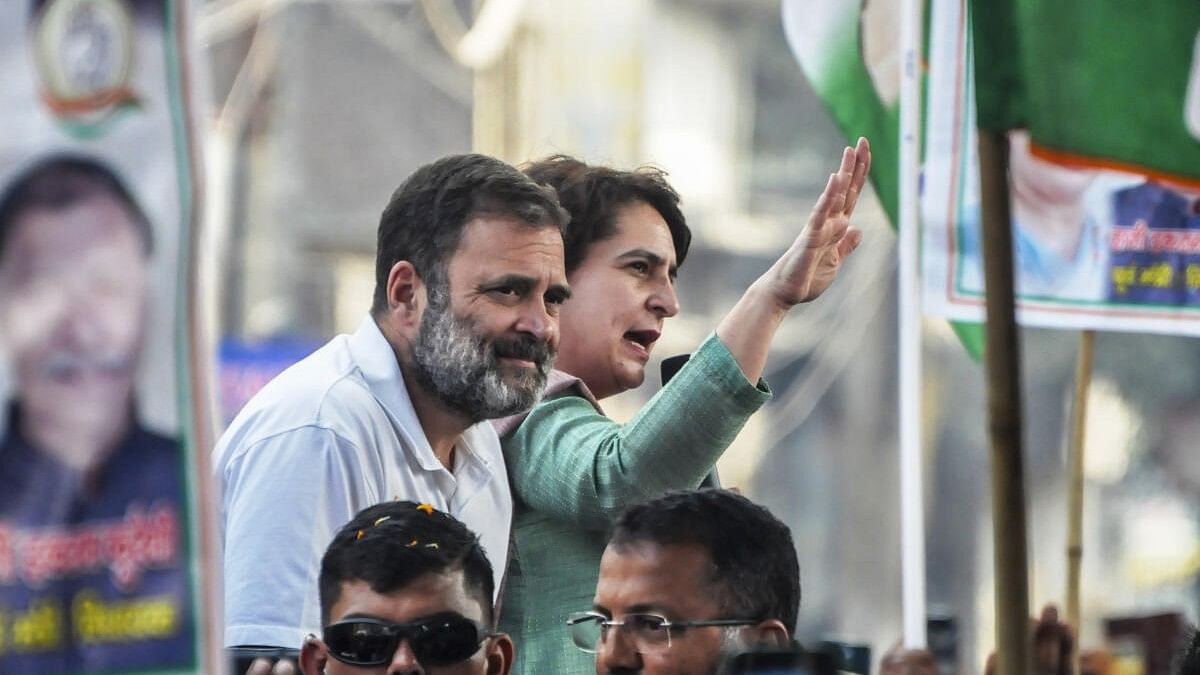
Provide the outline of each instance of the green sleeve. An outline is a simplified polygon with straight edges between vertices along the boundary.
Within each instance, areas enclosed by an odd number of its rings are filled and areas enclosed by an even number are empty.
[[[612,422],[581,396],[565,395],[539,403],[518,428],[502,440],[514,494],[532,510],[591,529],[605,529],[626,506],[672,489],[695,488],[750,417],[770,396],[770,390],[761,379],[757,387],[749,382],[724,344],[713,334],[706,340],[678,374],[645,405],[634,419],[623,425]]]

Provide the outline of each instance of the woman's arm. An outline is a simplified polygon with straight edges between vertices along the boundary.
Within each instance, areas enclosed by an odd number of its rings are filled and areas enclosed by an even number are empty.
[[[838,172],[831,176],[825,189],[815,205],[805,228],[784,254],[747,290],[739,301],[717,326],[716,333],[728,348],[748,379],[753,381],[761,377],[773,337],[780,323],[793,306],[818,298],[832,282],[844,261],[860,243],[863,234],[858,228],[850,226],[849,221],[865,183],[871,160],[870,148],[865,138],[860,138],[855,148],[845,148]]]
[[[581,396],[565,395],[539,404],[515,431],[502,440],[515,496],[531,508],[591,529],[605,529],[627,505],[672,489],[695,488],[750,417],[771,395],[763,382],[756,386],[747,381],[725,345],[714,336],[709,336],[680,372],[625,425],[612,422]]]

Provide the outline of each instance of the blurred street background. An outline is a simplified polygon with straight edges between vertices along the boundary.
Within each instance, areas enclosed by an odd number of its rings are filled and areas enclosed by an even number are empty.
[[[491,0],[480,13],[472,2],[381,0],[209,0],[196,11],[199,49],[210,78],[205,148],[210,295],[221,355],[220,408],[226,421],[272,373],[340,332],[351,332],[370,305],[378,214],[402,177],[440,155],[477,150],[518,163],[559,152],[625,168],[651,163],[668,171],[696,237],[678,283],[682,308],[655,349],[655,360],[694,349],[740,294],[795,237],[846,143],[813,93],[785,40],[777,0]],[[776,341],[766,376],[776,398],[750,422],[720,465],[723,481],[765,504],[791,524],[799,550],[803,591],[799,633],[804,642],[831,639],[871,645],[874,662],[901,634],[896,335],[896,234],[871,194],[855,215],[866,240],[830,293],[791,315]],[[1200,343],[1189,338],[1099,333],[1088,421],[1082,646],[1099,646],[1108,616],[1178,610],[1195,623],[1200,597],[1200,456]],[[993,592],[984,373],[941,319],[925,319],[923,399],[929,609],[957,618],[961,668],[976,673],[993,645]],[[1077,337],[1075,332],[1023,329],[1032,606],[1062,601],[1066,575],[1066,432]],[[652,374],[643,387],[605,404],[614,417],[626,418],[658,389]]]

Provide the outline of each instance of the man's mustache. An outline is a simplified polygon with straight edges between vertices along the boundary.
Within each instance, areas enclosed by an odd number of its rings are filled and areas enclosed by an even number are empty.
[[[122,351],[116,351],[100,354],[82,354],[67,350],[57,350],[47,355],[40,369],[43,374],[53,378],[59,378],[83,372],[94,372],[106,375],[120,375],[132,370],[135,364],[133,353]]]
[[[539,340],[530,336],[520,336],[511,338],[496,338],[493,343],[494,354],[498,357],[528,360],[536,364],[539,373],[544,375],[548,373],[554,360],[555,352],[548,341]]]

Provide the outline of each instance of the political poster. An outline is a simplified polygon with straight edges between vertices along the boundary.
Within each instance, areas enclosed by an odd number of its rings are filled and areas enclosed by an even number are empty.
[[[0,5],[0,260],[0,381],[6,404],[0,422],[0,673],[100,673],[199,672],[205,622],[197,559],[200,544],[195,497],[196,449],[191,442],[189,332],[186,325],[190,244],[196,220],[196,176],[184,6],[172,0],[13,0]]]
[[[1136,7],[1114,2],[1080,3],[976,2],[971,9],[988,15],[978,22],[988,43],[976,60],[976,37],[965,0],[935,0],[931,3],[928,89],[922,198],[924,311],[967,322],[984,318],[984,301],[976,124],[1008,130],[1018,322],[1033,326],[1200,335],[1200,5],[1184,3]],[[976,114],[976,99],[988,108]]]

